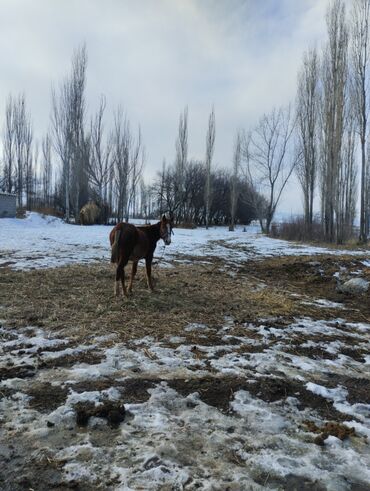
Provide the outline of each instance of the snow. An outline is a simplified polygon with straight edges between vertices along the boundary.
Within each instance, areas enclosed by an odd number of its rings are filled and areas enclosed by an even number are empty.
[[[367,449],[329,437],[325,442],[325,453],[308,439],[307,433],[298,430],[304,420],[318,416],[307,410],[299,411],[295,397],[272,403],[265,402],[245,390],[236,391],[230,403],[231,413],[224,413],[205,403],[196,391],[184,397],[168,385],[171,380],[194,380],[205,376],[222,377],[226,373],[252,381],[260,375],[286,374],[291,379],[302,380],[308,390],[333,402],[338,411],[356,418],[354,427],[360,436],[370,434],[370,408],[364,404],[349,405],[344,387],[329,388],[313,381],[325,368],[325,360],[315,360],[283,353],[281,349],[284,343],[305,332],[311,334],[310,345],[319,345],[314,339],[321,334],[334,337],[337,320],[330,322],[298,319],[285,329],[267,329],[249,324],[244,327],[262,335],[269,348],[258,353],[238,352],[239,347],[255,343],[255,339],[241,338],[238,345],[197,346],[202,355],[199,360],[182,338],[173,340],[181,344],[168,348],[168,341],[157,342],[150,337],[138,339],[135,350],[117,341],[112,348],[105,348],[106,336],[94,337],[93,344],[84,346],[101,355],[101,361],[92,365],[77,363],[71,367],[62,367],[41,371],[32,380],[8,379],[0,382],[0,391],[10,387],[17,392],[0,400],[0,412],[3,416],[3,431],[22,436],[22,445],[28,442],[47,450],[49,458],[62,467],[66,482],[77,481],[91,487],[97,486],[102,475],[116,483],[114,489],[182,489],[191,477],[195,489],[264,489],[253,479],[260,475],[286,478],[293,473],[299,479],[314,478],[326,483],[329,489],[345,491],[347,479],[367,481],[370,477],[370,462]],[[124,401],[125,393],[117,384],[139,377],[145,380],[161,379],[150,388],[147,402],[125,404],[127,419],[114,434],[100,418],[91,418],[87,430],[74,432],[67,446],[57,436],[75,429],[75,405],[85,401],[98,405],[107,400]],[[47,349],[54,346],[53,356],[63,356],[71,340],[53,336],[40,328],[10,329],[4,326],[1,333],[13,342],[0,356],[0,360],[5,367],[10,355],[12,363],[18,363],[16,351],[6,351],[16,347],[18,340],[25,344],[36,339],[42,351],[29,353],[29,364],[37,367],[38,359],[50,354]],[[30,396],[25,395],[30,384],[51,382],[56,386],[69,387],[65,401],[46,416],[29,407]],[[74,388],[76,383],[109,379],[113,382],[111,388],[78,392]],[[354,344],[368,342],[368,326],[352,323]],[[226,317],[220,340],[233,333],[233,320]],[[333,369],[339,373],[348,373],[338,361]],[[353,363],[357,371],[364,370],[364,365]],[[281,342],[276,342],[275,335],[279,330]],[[44,447],[48,440],[59,443]],[[47,420],[55,425],[52,429],[46,425]],[[108,439],[104,445],[98,438]]]
[[[235,326],[233,317],[224,317],[218,331],[204,323],[188,323],[182,336],[169,335],[160,341],[148,336],[125,344],[115,334],[103,333],[78,344],[64,332],[52,333],[39,327],[12,328],[0,322],[0,371],[4,374],[0,386],[0,438],[30,450],[36,460],[49,459],[61,472],[66,483],[79,483],[82,488],[97,489],[103,481],[112,489],[126,491],[140,489],[166,490],[175,489],[229,490],[298,489],[306,479],[313,489],[316,481],[330,490],[343,491],[370,481],[370,459],[366,437],[370,437],[370,405],[363,402],[351,403],[348,389],[342,385],[325,383],[333,377],[370,380],[370,355],[361,363],[342,354],[344,348],[369,352],[370,323],[362,322],[347,322],[345,318],[313,319],[306,317],[291,319],[284,328],[273,317]],[[109,260],[109,227],[68,225],[59,220],[30,213],[25,220],[6,219],[0,220],[0,264],[19,270]],[[205,263],[213,257],[222,257],[230,264],[277,255],[358,253],[303,246],[264,237],[256,226],[249,226],[244,233],[240,227],[232,234],[225,228],[187,230],[177,229],[171,246],[157,249],[158,258],[165,252],[161,266],[168,266],[169,260],[188,261],[189,256]],[[326,421],[315,408],[300,405],[300,391],[268,403],[250,389],[261,379],[299,383],[307,391],[325,400],[349,419],[345,425],[355,428],[356,435],[343,442],[330,434],[322,448],[313,443],[314,435],[303,429],[305,420],[314,421],[319,427]],[[87,428],[76,428],[75,405],[86,402],[99,406],[106,401],[118,401],[125,404],[126,418],[117,429],[111,429],[103,418],[91,417]],[[205,402],[202,382],[207,378],[222,382],[228,376],[233,380],[243,379],[252,385],[230,394],[229,411],[223,411]],[[48,384],[66,391],[66,395],[46,413],[33,407],[29,390]],[[144,402],[126,402],[125,382],[152,382]],[[347,313],[341,304],[319,298],[310,302],[322,314],[322,307],[340,310],[340,315]],[[185,395],[170,386],[174,380],[197,384],[200,388]],[[61,359],[67,356],[76,356],[75,363],[39,369],[41,362]],[[10,377],[7,372],[26,367],[33,373],[29,378]],[[91,363],[79,363],[77,355],[90,351],[96,355]],[[305,350],[320,350],[325,356],[304,356]],[[186,338],[198,335],[196,349]],[[206,341],[210,332],[215,340],[211,346]],[[104,382],[104,389],[99,389],[99,382]]]
[[[312,305],[321,307],[325,308],[338,309],[345,309],[345,308],[342,303],[334,302],[330,301],[326,299],[317,299],[313,301],[302,301],[303,304],[308,305]]]
[[[112,227],[108,226],[81,226],[65,223],[60,219],[29,212],[25,219],[14,219],[6,218],[0,220],[0,265],[7,265],[14,269],[26,269],[56,267],[76,263],[85,263],[110,259],[109,233]],[[186,256],[190,255],[204,262],[207,258],[218,257],[225,258],[231,263],[246,261],[251,258],[259,258],[284,255],[329,254],[361,254],[361,251],[339,251],[318,247],[301,245],[267,237],[260,233],[259,226],[251,225],[243,232],[244,227],[237,227],[235,232],[229,232],[227,227],[200,228],[194,229],[174,229],[174,235],[171,245],[166,248],[161,241],[156,248],[156,257],[162,259],[162,267],[169,264],[165,261],[176,260],[184,262],[188,260]]]
[[[332,389],[327,388],[314,383],[309,382],[306,386],[308,390],[312,391],[314,393],[333,401],[336,409],[341,412],[352,416],[365,423],[368,429],[370,428],[370,404],[365,404],[359,403],[351,405],[347,401],[348,391],[342,387],[339,387]]]
[[[338,290],[345,293],[360,294],[366,292],[369,288],[370,282],[365,280],[365,279],[357,277],[358,278],[353,278],[338,286]]]
[[[329,389],[314,383],[310,382],[306,384],[307,389],[314,393],[331,400],[335,402],[341,401],[345,400],[348,394],[348,391],[342,387],[338,387],[334,389]]]

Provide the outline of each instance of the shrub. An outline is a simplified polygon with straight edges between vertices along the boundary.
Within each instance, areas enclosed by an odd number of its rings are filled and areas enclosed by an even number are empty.
[[[176,225],[176,228],[189,229],[196,229],[197,227],[198,226],[194,223],[190,222],[181,222]]]
[[[279,238],[287,240],[306,241],[313,241],[322,242],[325,240],[323,228],[321,222],[315,219],[311,226],[306,225],[303,217],[298,217],[288,222],[284,222],[278,223],[274,222],[271,226],[271,230],[270,234],[272,237]]]

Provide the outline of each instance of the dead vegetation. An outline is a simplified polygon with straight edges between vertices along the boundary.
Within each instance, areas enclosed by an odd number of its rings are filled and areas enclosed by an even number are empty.
[[[324,445],[325,440],[330,436],[333,436],[341,440],[344,440],[349,437],[355,435],[355,429],[346,425],[340,423],[334,422],[327,422],[321,427],[317,426],[314,422],[308,420],[304,422],[305,427],[309,432],[319,434],[315,437],[314,442],[318,445]]]
[[[4,313],[10,324],[23,325],[27,324],[43,326],[53,330],[67,330],[82,340],[91,336],[115,332],[122,341],[151,335],[160,340],[166,334],[183,335],[183,329],[188,323],[196,322],[218,327],[222,323],[225,316],[232,315],[251,320],[261,316],[277,316],[285,314],[287,310],[294,312],[294,301],[287,295],[272,288],[268,291],[255,291],[254,282],[245,277],[232,278],[210,265],[176,265],[176,268],[155,270],[156,291],[152,295],[147,291],[142,268],[138,272],[138,280],[134,285],[134,293],[129,299],[115,298],[113,294],[113,270],[105,264],[87,266],[79,265],[50,270],[41,270],[26,272],[3,271],[1,275],[0,303],[4,306]]]
[[[360,271],[363,278],[370,281],[370,269],[361,262],[368,257],[344,255],[321,255],[319,256],[297,256],[265,258],[261,261],[248,262],[241,266],[240,272],[260,279],[268,284],[273,284],[277,290],[300,295],[302,300],[325,299],[333,302],[342,303],[346,310],[346,319],[358,322],[370,322],[370,292],[360,295],[348,295],[341,293],[336,289],[338,281],[334,275],[338,273],[345,278],[356,277]],[[339,317],[337,309],[332,309],[334,317]],[[306,315],[305,307],[302,314]],[[316,315],[311,313],[312,317]]]
[[[163,382],[183,396],[198,393],[186,401],[186,409],[196,414],[198,404],[204,403],[231,417],[227,433],[231,437],[236,430],[232,422],[235,393],[243,389],[256,398],[283,410],[294,404],[300,415],[296,423],[297,431],[306,442],[324,445],[330,435],[351,443],[359,438],[350,424],[356,417],[339,411],[331,400],[308,390],[305,379],[292,378],[276,368],[262,374],[257,370],[248,376],[221,374],[211,363],[231,353],[242,360],[275,348],[279,356],[295,355],[303,359],[318,360],[334,360],[340,352],[358,363],[365,363],[366,344],[363,340],[355,346],[347,325],[348,321],[366,321],[370,319],[369,305],[364,297],[338,294],[333,273],[346,268],[347,274],[361,269],[364,276],[369,278],[369,270],[355,257],[312,256],[311,257],[271,258],[232,265],[216,260],[209,262],[174,263],[172,268],[153,268],[157,287],[153,295],[147,291],[143,268],[139,269],[133,297],[116,299],[113,294],[114,272],[108,264],[78,265],[48,270],[16,272],[4,267],[0,272],[0,316],[5,326],[16,327],[34,326],[29,335],[37,334],[36,326],[68,342],[37,349],[22,339],[3,348],[5,354],[32,356],[36,359],[35,365],[5,366],[0,373],[0,379],[23,378],[28,382],[23,391],[28,397],[29,408],[38,412],[51,433],[50,438],[58,438],[61,429],[49,413],[65,403],[71,393],[100,392],[113,388],[117,391],[119,400],[109,402],[102,393],[97,404],[87,400],[73,403],[74,419],[66,437],[68,441],[77,442],[80,435],[89,434],[92,441],[109,448],[118,434],[117,426],[131,423],[129,405],[149,401],[151,390]],[[97,378],[75,381],[67,379],[61,384],[53,384],[53,374],[81,363],[91,366],[105,361],[105,348],[122,341],[128,349],[141,350],[148,359],[159,361],[150,343],[137,341],[148,336],[175,350],[177,346],[187,345],[197,362],[187,368],[194,371],[194,376],[154,375],[136,370],[125,378],[108,375]],[[29,466],[23,439],[19,436],[19,460],[0,477],[0,487],[11,478],[16,484],[14,489],[50,489],[64,483],[60,461],[49,475],[50,461],[41,461],[37,467]],[[352,404],[369,402],[368,378],[339,375],[328,370],[313,380],[330,388],[344,387],[348,392],[347,402]],[[290,475],[282,477],[258,472],[253,478],[256,482],[286,489],[325,489],[309,479],[304,484],[300,476]],[[327,334],[306,330],[290,332],[291,324],[305,316],[330,322]],[[319,297],[343,304],[344,310],[314,304]],[[17,336],[5,329],[0,336],[3,341],[17,341]],[[334,341],[341,342],[337,354],[327,351],[324,346]],[[17,388],[6,388],[0,393],[0,397],[13,398]],[[239,466],[246,465],[237,453],[230,452],[232,462]],[[92,429],[91,418],[100,418],[101,428]],[[94,337],[108,334],[116,335],[95,343]],[[72,480],[68,485],[86,489]],[[193,324],[203,324],[202,328],[188,329]],[[200,368],[207,371],[206,375],[196,372]],[[84,343],[89,349],[77,350]],[[40,372],[45,374],[41,381],[37,376]],[[61,352],[54,358],[50,351]],[[312,340],[316,345],[304,344]],[[342,314],[346,321],[337,319]]]
[[[76,265],[54,269],[45,269],[23,272],[2,268],[0,279],[0,303],[3,307],[2,315],[9,325],[34,325],[61,332],[66,331],[79,342],[97,335],[116,333],[119,339],[127,341],[149,335],[159,340],[166,335],[185,335],[190,343],[193,333],[184,333],[184,327],[193,322],[202,323],[216,328],[223,324],[225,316],[233,316],[235,327],[240,323],[255,322],[261,318],[274,318],[274,327],[279,319],[283,319],[283,323],[291,322],[294,317],[317,316],[318,306],[302,303],[302,299],[323,298],[346,304],[346,319],[356,321],[370,321],[370,303],[361,298],[348,297],[336,292],[333,273],[345,264],[347,268],[354,270],[359,267],[359,260],[352,257],[340,257],[323,256],[312,262],[312,257],[274,258],[244,263],[236,270],[228,266],[226,271],[220,270],[220,264],[178,264],[173,268],[154,268],[156,291],[151,295],[146,289],[143,268],[139,268],[133,296],[127,299],[115,298],[113,294],[114,272],[107,263],[91,265]],[[336,309],[320,308],[320,318],[329,319],[338,317]],[[364,273],[370,276],[369,267]]]
[[[337,332],[335,339],[345,344],[339,348],[339,352],[362,364],[367,353],[365,346],[354,346],[345,323],[337,322],[338,310],[314,305],[311,301],[318,297],[343,303],[346,320],[362,321],[370,319],[369,305],[364,299],[338,294],[333,276],[337,270],[357,271],[361,265],[365,275],[369,275],[369,268],[364,268],[359,258],[347,257],[318,256],[314,261],[312,257],[271,258],[242,264],[238,271],[229,267],[228,271],[220,261],[213,263],[176,264],[173,268],[155,268],[156,291],[152,295],[147,291],[143,268],[138,273],[133,295],[127,299],[113,297],[114,272],[108,264],[76,265],[55,269],[20,272],[4,269],[0,277],[0,303],[3,307],[2,314],[9,326],[40,326],[61,336],[67,334],[69,339],[68,348],[85,342],[89,343],[94,337],[114,333],[115,337],[105,342],[106,346],[123,340],[135,350],[135,340],[148,336],[171,347],[176,346],[176,336],[180,336],[191,348],[195,358],[205,361],[211,374],[210,361],[225,355],[229,345],[235,346],[236,354],[245,355],[262,352],[281,340],[276,330],[286,330],[297,318],[308,317],[333,321]],[[334,341],[332,336],[313,334],[309,330],[301,333],[294,332],[281,348],[282,352],[315,360],[333,360],[338,356],[326,349],[326,344]],[[39,360],[38,369],[72,366],[76,363],[100,363],[102,354],[93,350],[88,350]],[[299,389],[275,378],[269,381],[260,379],[258,384],[248,387],[257,397],[293,396]],[[221,387],[212,377],[208,385],[203,378],[200,383],[219,398],[213,404],[225,410],[229,402],[229,388],[237,390],[241,388],[236,381]],[[35,376],[34,367],[14,367],[10,366],[3,369],[2,378],[25,378]],[[322,399],[300,389],[300,400],[303,406],[320,407]],[[350,387],[350,396],[357,386],[355,400],[364,400],[363,380],[359,379],[353,384],[344,381],[342,385]],[[207,346],[225,346],[210,357],[201,349]],[[263,325],[269,336],[268,342],[252,326]],[[185,329],[192,323],[203,323],[207,331]],[[187,383],[173,382],[175,390],[187,391]],[[226,322],[231,322],[229,334],[226,339],[221,331]],[[327,381],[328,385],[334,387],[342,382],[336,379]],[[325,417],[340,417],[330,409]],[[250,344],[239,343],[241,338],[250,340]],[[312,340],[316,346],[304,345]],[[147,350],[147,357],[155,356]]]

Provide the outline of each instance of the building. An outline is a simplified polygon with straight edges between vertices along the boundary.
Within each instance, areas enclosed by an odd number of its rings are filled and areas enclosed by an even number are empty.
[[[16,195],[7,193],[4,193],[0,192],[0,218],[15,218],[16,214]]]

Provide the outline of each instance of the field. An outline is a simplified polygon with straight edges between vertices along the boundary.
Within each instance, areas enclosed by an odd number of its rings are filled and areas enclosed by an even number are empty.
[[[114,271],[109,263],[108,227],[77,227],[32,214],[26,220],[3,220],[0,232],[0,488],[5,491],[32,490],[258,490],[262,489],[315,490],[370,490],[370,338],[370,291],[359,294],[340,293],[337,287],[350,278],[370,279],[370,260],[366,251],[341,251],[295,245],[261,236],[254,226],[231,233],[224,229],[175,230],[173,244],[165,249],[159,244],[154,269],[155,293],[147,292],[143,269],[139,268],[133,295],[127,299],[113,297]]]

